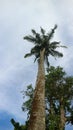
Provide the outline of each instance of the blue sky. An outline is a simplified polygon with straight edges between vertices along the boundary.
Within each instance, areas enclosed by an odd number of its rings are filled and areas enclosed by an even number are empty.
[[[39,31],[41,25],[46,31],[48,31],[56,24],[58,24],[58,28],[56,31],[54,39],[61,42],[63,46],[64,45],[68,46],[68,49],[59,49],[64,53],[64,57],[55,61],[52,57],[50,60],[51,65],[62,66],[67,73],[67,74],[72,75],[73,73],[73,68],[72,70],[73,64],[73,0],[0,0],[0,130],[12,130],[13,128],[11,124],[10,123],[10,119],[14,117],[14,119],[23,123],[25,122],[27,116],[26,114],[22,112],[21,107],[23,100],[21,92],[24,89],[26,89],[26,86],[30,84],[35,84],[36,77],[37,71],[37,63],[33,63],[33,61],[34,57],[28,59],[24,59],[24,54],[25,54],[31,50],[32,44],[24,41],[23,38],[26,34],[30,34],[31,33],[31,29],[33,28],[38,31]],[[66,130],[72,130],[73,128],[73,127],[68,126],[67,125]]]

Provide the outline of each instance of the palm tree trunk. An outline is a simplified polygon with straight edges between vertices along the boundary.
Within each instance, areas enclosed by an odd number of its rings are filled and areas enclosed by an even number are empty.
[[[40,50],[40,58],[38,64],[38,73],[36,83],[35,91],[32,105],[32,109],[29,122],[28,130],[45,130],[45,76],[44,61],[44,54],[45,50],[44,48],[41,52]]]

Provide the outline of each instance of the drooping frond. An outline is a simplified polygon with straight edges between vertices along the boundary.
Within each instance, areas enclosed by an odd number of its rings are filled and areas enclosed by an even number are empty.
[[[37,60],[38,61],[40,56],[40,52],[38,55],[36,52],[34,62]]]
[[[36,42],[36,38],[32,37],[34,36],[28,35],[30,36],[26,36],[22,39],[26,40],[30,42]]]
[[[23,39],[33,43],[36,44],[41,44],[41,39],[40,34],[36,33],[35,37],[31,36],[32,35],[27,36],[26,35]]]
[[[49,48],[52,49],[57,49],[55,48],[60,47],[60,44],[59,46],[60,42],[55,42],[57,41],[53,42],[52,41],[49,45]]]
[[[62,53],[55,50],[51,49],[50,54],[55,57],[63,57],[63,54]]]
[[[67,48],[67,46],[64,46],[60,45],[60,47]]]
[[[55,49],[60,47],[64,48],[68,48],[65,46],[60,45],[60,42],[53,41],[55,42],[52,42],[48,45],[53,49]]]
[[[50,64],[48,60],[48,56],[45,56],[45,61],[48,67],[50,66]]]
[[[33,53],[28,53],[23,57],[25,58],[29,57],[33,55]]]
[[[60,44],[60,42],[54,41],[52,43],[51,41],[51,45],[57,46],[56,45]]]

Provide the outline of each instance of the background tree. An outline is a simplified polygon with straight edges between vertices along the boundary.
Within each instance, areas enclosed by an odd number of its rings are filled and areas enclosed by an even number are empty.
[[[33,37],[32,35],[26,36],[25,35],[24,40],[26,40],[30,42],[34,43],[34,47],[31,49],[30,53],[27,54],[23,57],[27,58],[26,57],[34,55],[35,57],[35,62],[37,59],[38,63],[38,72],[37,77],[35,90],[34,97],[33,99],[31,112],[29,121],[29,125],[28,130],[45,130],[45,73],[44,62],[45,60],[47,64],[49,67],[48,56],[51,55],[55,57],[61,57],[64,55],[56,50],[59,47],[65,47],[60,45],[60,42],[55,41],[53,42],[51,41],[53,37],[53,35],[57,27],[57,25],[55,25],[53,29],[49,33],[45,33],[45,31],[42,27],[41,30],[41,34],[37,33],[36,31],[32,29]]]
[[[71,76],[66,76],[66,74],[64,70],[63,72],[63,68],[59,67],[55,68],[56,67],[50,67],[48,72],[48,70],[47,69],[46,80],[46,93],[45,97],[46,105],[46,130],[64,130],[65,126],[66,123],[70,123],[73,124],[73,108],[72,104],[73,96],[73,77]],[[24,103],[23,102],[22,109],[24,111],[28,111],[28,122],[29,120],[29,116],[31,112],[31,108],[33,96],[33,92],[35,91],[32,91],[33,89],[31,85],[30,84],[27,88],[27,89],[24,93],[23,91],[23,95],[27,95],[28,96],[28,100]]]
[[[46,77],[46,87],[48,87],[48,89],[46,89],[47,99],[50,104],[49,103],[50,107],[50,113],[53,118],[53,115],[56,115],[54,116],[55,118],[57,120],[53,122],[55,122],[57,121],[58,122],[57,124],[53,123],[60,128],[57,129],[61,130],[65,130],[64,129],[66,122],[70,122],[71,117],[70,117],[66,115],[70,115],[68,114],[72,115],[72,111],[73,111],[71,104],[71,102],[73,98],[73,77],[68,76],[67,78],[65,71],[62,70],[64,69],[60,67],[54,68],[56,67],[51,67],[49,71],[48,69],[48,75]],[[59,124],[59,127],[58,125]]]
[[[15,121],[14,119],[11,119],[11,122],[14,127],[14,130],[27,130],[27,125],[20,125],[20,123]]]

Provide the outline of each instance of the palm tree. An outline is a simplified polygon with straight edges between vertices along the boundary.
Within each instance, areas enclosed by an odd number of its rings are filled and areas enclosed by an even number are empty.
[[[35,62],[37,59],[38,63],[38,71],[36,83],[34,96],[33,100],[31,113],[30,117],[28,130],[45,130],[45,72],[44,61],[46,61],[46,62],[49,67],[48,56],[51,55],[54,57],[63,57],[63,54],[62,53],[57,51],[56,49],[59,47],[65,47],[60,45],[60,42],[54,41],[55,42],[51,42],[51,40],[55,31],[57,27],[57,25],[55,25],[53,29],[52,29],[50,33],[45,33],[45,31],[42,27],[41,30],[41,34],[37,33],[36,31],[32,29],[33,36],[31,35],[26,36],[25,35],[24,40],[26,40],[30,42],[34,43],[34,47],[32,48],[30,53],[27,54],[23,57],[27,58],[26,57],[34,55],[35,57]]]

